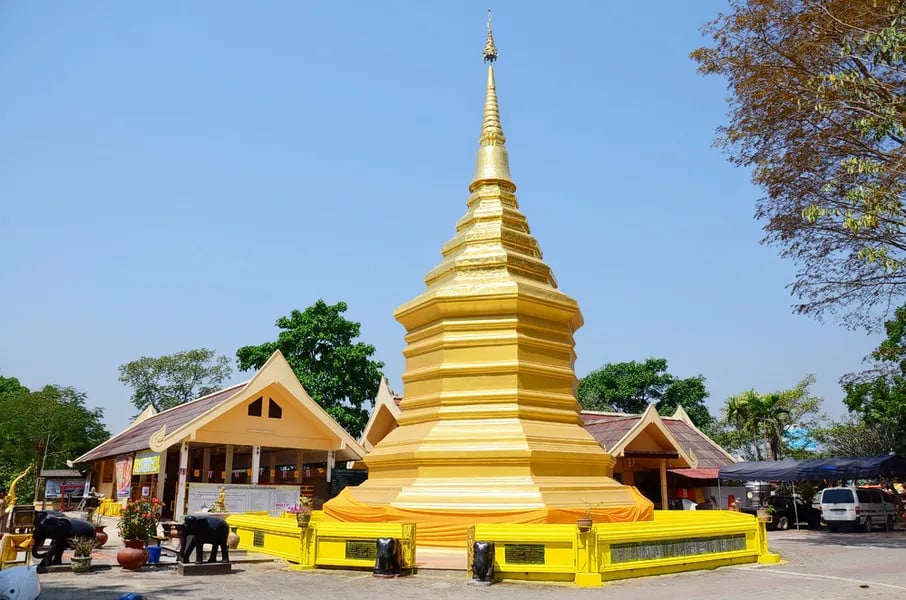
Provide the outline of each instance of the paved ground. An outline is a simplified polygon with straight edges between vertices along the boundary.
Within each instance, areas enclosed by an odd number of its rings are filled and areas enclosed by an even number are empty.
[[[140,592],[150,600],[179,599],[216,600],[248,599],[273,600],[312,598],[319,600],[361,598],[371,600],[420,600],[455,596],[457,600],[546,598],[596,598],[614,600],[675,598],[693,600],[728,599],[739,600],[777,600],[906,598],[906,531],[832,534],[825,530],[769,532],[770,547],[786,559],[781,565],[728,567],[710,571],[620,581],[595,589],[580,589],[565,585],[502,582],[489,587],[471,586],[462,572],[422,571],[411,577],[385,580],[373,578],[369,573],[342,571],[290,571],[282,561],[234,565],[234,574],[204,578],[179,576],[172,567],[148,568],[138,572],[125,571],[115,567],[81,575],[63,571],[42,575],[42,600],[114,600],[126,592]]]

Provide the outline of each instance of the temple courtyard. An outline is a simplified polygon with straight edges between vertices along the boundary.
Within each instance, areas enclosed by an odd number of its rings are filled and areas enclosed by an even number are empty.
[[[285,561],[237,562],[231,575],[204,577],[178,577],[173,566],[145,567],[140,572],[125,571],[116,566],[97,568],[87,575],[61,571],[41,575],[42,600],[113,600],[128,592],[139,592],[149,600],[180,599],[226,600],[256,598],[271,600],[314,598],[319,600],[359,598],[399,600],[455,597],[459,600],[478,598],[606,598],[610,600],[667,598],[757,600],[802,600],[807,598],[836,599],[906,597],[906,574],[902,559],[906,545],[906,530],[831,535],[827,530],[769,532],[770,549],[781,554],[785,562],[777,565],[750,565],[620,581],[594,589],[581,589],[566,585],[502,582],[486,588],[471,585],[462,571],[423,570],[413,576],[394,579],[378,579],[366,572],[334,570],[291,571]]]

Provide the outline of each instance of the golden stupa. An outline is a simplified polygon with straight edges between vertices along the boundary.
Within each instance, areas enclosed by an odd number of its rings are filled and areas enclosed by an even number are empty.
[[[511,523],[573,523],[587,512],[598,522],[651,520],[653,504],[634,489],[612,479],[613,458],[582,428],[576,398],[574,332],[584,323],[576,301],[560,291],[517,202],[500,120],[493,65],[497,55],[489,20],[484,59],[488,63],[487,84],[477,162],[465,216],[458,221],[455,236],[442,247],[442,262],[425,276],[427,290],[395,311],[395,317],[406,329],[404,392],[398,428],[386,436],[364,459],[370,474],[362,485],[347,488],[324,506],[325,518],[349,522],[416,522],[419,546],[463,546],[468,526],[478,522]]]

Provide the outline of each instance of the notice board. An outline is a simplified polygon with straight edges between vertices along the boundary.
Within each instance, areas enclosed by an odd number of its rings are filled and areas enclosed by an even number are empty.
[[[188,514],[199,512],[205,509],[210,509],[218,498],[222,487],[226,488],[225,493],[226,510],[231,513],[238,513],[252,511],[267,511],[275,517],[299,501],[300,485],[255,485],[206,483],[189,483],[189,490],[187,510]]]

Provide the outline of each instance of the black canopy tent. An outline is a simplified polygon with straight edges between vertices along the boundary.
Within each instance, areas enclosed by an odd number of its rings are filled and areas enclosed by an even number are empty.
[[[722,480],[755,481],[792,481],[836,479],[855,479],[875,477],[890,477],[894,475],[906,475],[906,459],[898,455],[889,455],[866,457],[845,457],[821,459],[741,462],[721,467],[717,477]]]
[[[779,461],[753,461],[737,463],[721,467],[718,474],[718,484],[723,480],[750,481],[784,481],[833,480],[890,477],[894,475],[906,475],[906,458],[893,454],[888,455],[865,457],[846,457],[800,460],[786,459]],[[793,505],[798,526],[798,512],[794,501]],[[793,488],[795,494],[795,484]]]

